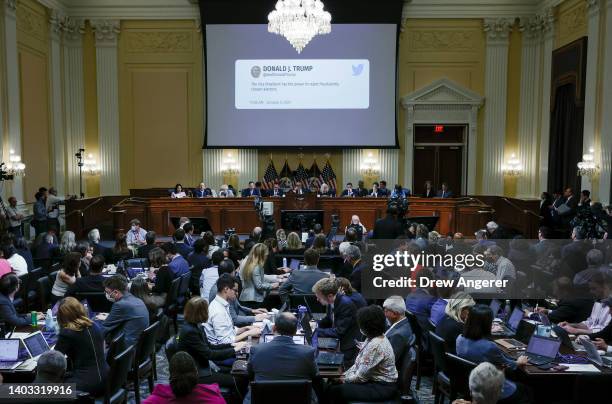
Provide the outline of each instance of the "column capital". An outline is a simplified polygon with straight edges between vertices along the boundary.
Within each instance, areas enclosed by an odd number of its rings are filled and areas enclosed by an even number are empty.
[[[534,16],[529,16],[521,17],[519,21],[519,31],[523,33],[523,37],[532,40],[539,40],[544,30],[545,22],[543,15],[536,15]]]
[[[105,46],[116,46],[117,40],[120,33],[120,20],[91,20],[90,22],[94,32],[95,36],[96,43],[96,47]]]
[[[66,17],[64,20],[63,30],[64,38],[68,44],[80,44],[83,36],[85,32],[85,20],[71,17]]]
[[[487,38],[487,43],[491,43],[493,41],[508,41],[510,34],[512,30],[513,20],[506,18],[498,18],[496,19],[485,19],[483,29],[486,34]]]
[[[0,1],[5,4],[1,5],[4,7],[5,11],[5,15],[14,19],[16,18],[16,16],[17,0],[0,0]]]
[[[589,17],[599,14],[601,6],[601,0],[585,0],[586,5],[587,9],[587,13]]]
[[[60,11],[55,9],[51,9],[49,15],[49,21],[51,36],[52,40],[59,41],[61,38],[62,30],[63,32],[64,23],[66,16]]]

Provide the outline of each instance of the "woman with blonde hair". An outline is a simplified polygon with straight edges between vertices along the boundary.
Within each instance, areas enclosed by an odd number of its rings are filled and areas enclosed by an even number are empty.
[[[269,291],[280,287],[278,282],[271,283],[267,281],[264,272],[264,267],[268,254],[268,247],[262,243],[257,243],[252,248],[245,260],[245,264],[240,269],[240,277],[242,281],[242,291],[240,295],[240,302],[249,307],[256,307],[261,304]]]
[[[104,339],[102,331],[99,325],[90,320],[84,306],[76,299],[72,297],[66,297],[60,302],[57,314],[57,320],[60,328],[57,343],[54,349],[66,355],[72,364],[71,375],[63,382],[68,383],[76,383],[77,390],[89,392],[93,397],[104,393],[105,384],[108,368],[104,354]]]
[[[476,304],[473,298],[468,293],[461,291],[451,295],[445,308],[445,315],[436,326],[435,333],[445,340],[449,352],[455,353],[456,343],[456,339],[463,331],[464,324],[467,318],[470,308]]]
[[[285,250],[283,251],[289,254],[296,254],[303,253],[304,251],[302,243],[299,235],[295,232],[291,232],[287,237],[287,246]]]

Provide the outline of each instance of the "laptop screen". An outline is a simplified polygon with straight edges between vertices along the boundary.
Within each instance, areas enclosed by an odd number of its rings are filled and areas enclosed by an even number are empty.
[[[513,311],[508,321],[508,326],[513,330],[517,330],[519,324],[523,317],[523,313],[520,309],[516,307]]]
[[[560,340],[543,337],[533,335],[530,340],[526,352],[528,353],[540,355],[549,358],[555,358],[559,350],[560,344],[561,344]]]
[[[19,349],[19,339],[5,339],[0,341],[0,361],[15,361],[18,359]]]
[[[493,299],[490,304],[490,307],[493,313],[493,316],[496,317],[499,312],[501,305],[501,301],[497,300],[498,299]]]
[[[25,345],[32,356],[33,357],[38,356],[51,349],[50,348],[41,332],[36,332],[23,339]]]
[[[298,270],[300,266],[300,261],[297,259],[291,259],[290,264],[290,268],[293,270]]]
[[[295,344],[301,345],[305,345],[305,339],[304,335],[296,335],[292,337]],[[263,336],[263,342],[266,343],[270,342],[278,335],[270,334],[266,334],[264,335]]]

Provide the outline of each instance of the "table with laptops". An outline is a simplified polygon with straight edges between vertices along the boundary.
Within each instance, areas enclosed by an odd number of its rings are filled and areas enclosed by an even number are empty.
[[[44,333],[39,330],[31,332],[14,332],[6,336],[6,339],[0,339],[0,371],[5,379],[5,381],[31,381],[34,377],[38,358],[44,353],[52,349],[55,344],[56,336],[50,333]]]
[[[338,378],[342,376],[344,372],[343,366],[344,356],[339,350],[340,345],[338,339],[318,337],[316,330],[317,323],[313,319],[313,314],[308,310],[303,310],[299,324],[300,326],[297,334],[292,337],[295,344],[307,344],[317,348],[317,356],[316,360],[320,375],[325,378]],[[231,371],[232,375],[239,377],[248,377],[247,367],[249,356],[249,347],[238,353],[238,360],[235,361]],[[270,343],[277,335],[272,333],[272,327],[270,322],[266,321],[262,327],[262,332],[260,337],[251,341],[252,344]]]

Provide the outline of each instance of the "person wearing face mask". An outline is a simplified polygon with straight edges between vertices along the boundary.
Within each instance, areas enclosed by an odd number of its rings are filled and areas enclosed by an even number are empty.
[[[331,387],[329,393],[332,403],[344,403],[356,401],[384,401],[393,399],[397,393],[397,385],[398,373],[396,368],[395,357],[391,344],[384,334],[385,328],[385,316],[383,310],[378,305],[372,305],[360,309],[357,313],[357,321],[360,331],[366,338],[361,347],[354,364],[345,372],[341,383]]]
[[[384,334],[392,345],[396,363],[399,363],[409,349],[413,342],[415,337],[411,328],[408,320],[405,315],[406,311],[405,300],[400,296],[391,296],[385,300],[383,304],[384,314],[390,325]]]
[[[103,329],[105,338],[108,343],[120,333],[124,333],[126,347],[135,344],[136,344],[141,334],[149,325],[149,315],[147,307],[143,301],[129,293],[127,278],[121,275],[115,275],[103,281],[106,298],[113,303],[110,313],[99,313],[96,319],[103,320]]]
[[[360,221],[360,219],[358,215],[352,215],[351,222],[348,226],[345,227],[345,234],[350,228],[355,229],[355,230],[357,234],[357,240],[361,241],[363,237],[363,235],[367,233],[367,229],[366,228]]]
[[[127,244],[130,246],[134,246],[138,247],[142,245],[146,244],[146,237],[147,231],[141,228],[141,222],[137,219],[133,219],[129,222],[131,227],[127,234]]]

